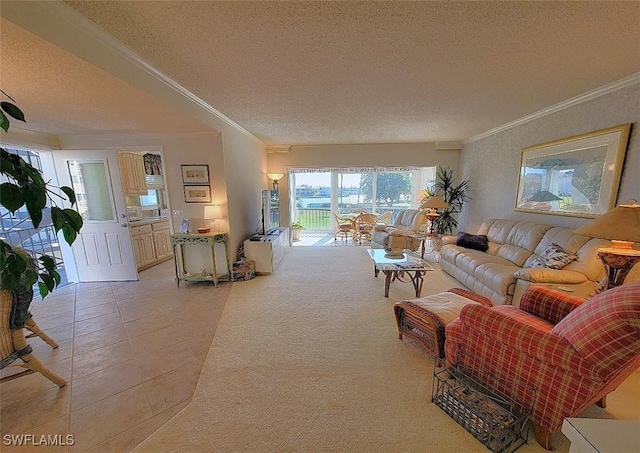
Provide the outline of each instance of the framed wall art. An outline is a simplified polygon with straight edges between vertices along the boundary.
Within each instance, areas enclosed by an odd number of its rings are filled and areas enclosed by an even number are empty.
[[[209,184],[209,172],[208,165],[181,165],[182,175],[183,184],[188,185],[194,185]]]
[[[192,186],[184,186],[185,202],[190,203],[211,203],[211,191],[210,186],[204,186],[200,185],[198,186],[194,185]]]
[[[521,162],[515,207],[515,211],[593,218],[615,207],[630,128],[630,123],[619,126],[526,148],[521,151]]]

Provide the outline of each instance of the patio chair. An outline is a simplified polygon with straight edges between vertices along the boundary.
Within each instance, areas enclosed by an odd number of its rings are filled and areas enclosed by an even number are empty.
[[[335,219],[338,226],[338,231],[334,235],[334,242],[340,237],[346,242],[350,235],[353,239],[354,231],[354,220],[346,217],[341,217],[334,213],[331,213]]]
[[[364,240],[365,241],[370,241],[373,229],[376,224],[378,217],[377,215],[370,213],[362,213],[356,217],[355,222],[355,230],[354,241],[360,243]]]

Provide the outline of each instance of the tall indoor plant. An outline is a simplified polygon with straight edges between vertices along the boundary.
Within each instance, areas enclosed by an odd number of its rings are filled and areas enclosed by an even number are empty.
[[[58,192],[44,180],[39,170],[29,164],[20,157],[0,147],[0,172],[4,181],[0,186],[0,204],[12,213],[25,206],[32,222],[34,228],[38,228],[43,216],[43,211],[49,201],[53,224],[56,232],[62,231],[65,241],[69,244],[73,243],[83,224],[82,217],[75,209],[59,207],[55,200],[68,200],[72,206],[77,202],[73,189],[66,186],[60,187],[62,194]],[[13,291],[19,288],[31,288],[37,281],[41,297],[45,297],[50,292],[60,283],[60,276],[56,269],[54,258],[45,254],[34,256],[18,247],[14,247],[0,239],[0,288]],[[13,102],[15,102],[8,94],[0,90],[11,102],[5,101],[0,102],[0,127],[7,133],[10,125],[9,117],[25,122],[24,114]]]
[[[469,187],[469,180],[464,180],[456,185],[453,170],[449,168],[437,167],[436,174],[436,180],[432,188],[427,190],[428,196],[441,196],[449,206],[441,211],[436,224],[436,230],[439,235],[452,234],[458,225],[458,221],[453,215],[462,212],[463,204],[471,199],[467,194]]]

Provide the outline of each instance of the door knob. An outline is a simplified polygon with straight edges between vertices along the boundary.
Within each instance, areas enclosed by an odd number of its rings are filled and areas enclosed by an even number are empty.
[[[124,222],[125,223],[121,223],[121,227],[127,228],[129,226],[128,223]]]

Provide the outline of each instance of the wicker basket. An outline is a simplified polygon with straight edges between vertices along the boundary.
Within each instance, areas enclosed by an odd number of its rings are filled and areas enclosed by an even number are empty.
[[[440,369],[436,366],[434,370],[432,401],[494,453],[511,453],[528,441],[528,423],[531,411],[518,403],[503,397],[477,380],[464,370],[454,367]]]

